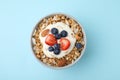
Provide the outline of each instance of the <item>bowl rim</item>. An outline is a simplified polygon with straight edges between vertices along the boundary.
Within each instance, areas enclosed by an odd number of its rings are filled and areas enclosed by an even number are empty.
[[[63,13],[59,12],[61,13],[53,13],[46,15],[48,16],[42,16],[44,17],[40,18],[36,25],[33,27],[32,32],[30,37],[30,41],[31,47],[32,52],[39,62],[43,65],[50,68],[55,69],[61,69],[68,68],[72,66],[78,62],[82,57],[85,52],[87,43],[86,35],[85,30],[84,30],[82,25],[81,24],[77,19],[70,15]],[[83,50],[81,51],[81,55],[72,63],[62,67],[56,67],[48,65],[45,63],[44,63],[38,59],[36,55],[35,54],[34,50],[33,49],[33,41],[32,40],[33,34],[35,30],[38,26],[41,21],[45,18],[47,18],[51,16],[55,16],[53,15],[63,15],[68,17],[76,21],[80,26],[82,30],[84,37],[84,44],[85,42]]]

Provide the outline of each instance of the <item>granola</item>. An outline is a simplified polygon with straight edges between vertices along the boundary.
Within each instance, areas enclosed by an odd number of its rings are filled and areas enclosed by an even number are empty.
[[[61,14],[54,14],[56,15],[52,15],[48,17],[46,17],[40,21],[38,25],[36,27],[32,35],[32,48],[37,58],[42,62],[47,65],[55,67],[63,67],[73,63],[80,57],[82,52],[85,47],[85,41],[84,36],[85,36],[82,30],[82,27],[73,19],[65,15]],[[44,37],[48,35],[49,35],[50,29],[47,29],[47,26],[57,23],[60,22],[61,22],[69,26],[69,27],[73,33],[70,34],[69,32],[67,33],[73,36],[74,39],[75,37],[75,42],[74,46],[70,52],[61,57],[56,57],[54,56],[50,57],[45,54],[43,50],[44,44],[43,46],[43,42],[40,38],[40,33],[42,37]],[[50,42],[48,45],[53,45],[52,43],[55,42],[53,43],[57,43],[55,41],[57,39],[54,39],[54,40],[51,44]],[[59,35],[58,34],[57,38],[58,40],[59,39]],[[67,48],[62,48],[62,50],[63,50]],[[61,53],[55,55],[57,55],[57,56]],[[67,43],[65,42],[64,42],[65,44]],[[52,48],[51,49],[52,51]]]

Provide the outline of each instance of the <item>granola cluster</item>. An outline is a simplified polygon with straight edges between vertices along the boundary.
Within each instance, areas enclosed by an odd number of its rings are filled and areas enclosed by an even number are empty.
[[[78,59],[80,57],[81,53],[84,48],[85,44],[84,36],[81,26],[73,19],[69,17],[62,14],[57,14],[53,15],[46,17],[39,22],[34,31],[32,35],[32,47],[35,54],[38,59],[44,63],[50,66],[57,67],[63,67],[68,65],[74,63],[74,61]],[[76,39],[76,43],[80,43],[82,44],[82,48],[78,49],[74,46],[74,47],[70,53],[66,55],[61,58],[54,58],[56,57],[52,58],[48,57],[43,53],[43,48],[42,50],[43,46],[42,43],[39,38],[39,36],[40,32],[44,29],[50,24],[53,24],[58,22],[62,22],[68,25],[74,33],[73,37],[74,35]],[[44,30],[46,31],[43,31],[41,35],[44,36],[46,36],[47,35],[49,30]]]

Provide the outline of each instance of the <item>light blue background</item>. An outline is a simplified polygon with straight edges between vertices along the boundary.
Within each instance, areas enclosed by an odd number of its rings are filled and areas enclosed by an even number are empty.
[[[0,0],[0,80],[120,80],[120,0]],[[30,39],[31,33],[35,25],[39,20],[42,17],[55,12],[61,12],[74,16],[84,27],[87,37],[87,48],[84,55],[78,63],[71,67],[67,69],[59,70],[55,70],[45,67],[39,63],[33,54],[31,50],[30,43]]]

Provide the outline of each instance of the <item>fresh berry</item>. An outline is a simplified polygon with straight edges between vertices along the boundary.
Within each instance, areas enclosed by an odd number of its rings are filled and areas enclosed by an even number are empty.
[[[58,34],[58,29],[56,28],[52,28],[51,31],[52,34]]]
[[[57,43],[57,41],[54,35],[52,34],[48,34],[45,40],[45,43],[48,45],[52,46]]]
[[[58,55],[60,53],[60,49],[54,49],[54,54]]]
[[[56,49],[60,49],[60,44],[55,44],[54,47]]]
[[[55,34],[56,39],[60,39],[61,38],[61,34]]]
[[[48,49],[50,52],[54,51],[54,49],[51,45]]]
[[[70,41],[69,40],[65,38],[61,38],[60,41],[60,46],[61,50],[67,50],[70,46]]]
[[[77,49],[78,49],[82,48],[82,44],[80,43],[76,43],[76,45],[75,45]]]
[[[66,37],[68,35],[67,31],[63,30],[61,33],[61,37]]]

